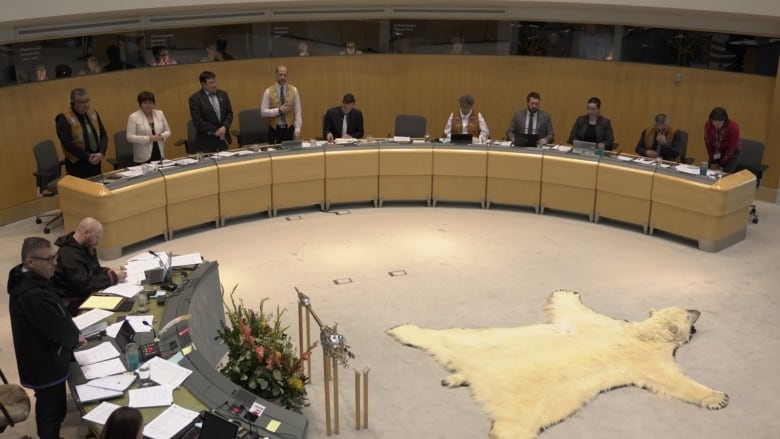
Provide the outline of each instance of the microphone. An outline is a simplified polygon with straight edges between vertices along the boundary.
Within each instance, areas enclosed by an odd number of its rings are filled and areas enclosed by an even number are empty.
[[[148,322],[145,320],[143,320],[142,323],[144,325],[150,327],[150,328],[153,333],[154,338],[154,342],[159,343],[159,338],[157,333],[153,326]],[[143,293],[144,292],[140,293],[143,294]]]

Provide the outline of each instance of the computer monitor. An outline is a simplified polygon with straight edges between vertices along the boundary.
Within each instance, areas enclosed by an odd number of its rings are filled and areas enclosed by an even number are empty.
[[[133,342],[135,337],[136,332],[133,328],[131,324],[128,320],[124,320],[115,338],[115,340],[121,350],[124,352],[128,343]]]
[[[459,134],[453,133],[451,136],[451,142],[454,144],[471,144],[472,142],[472,138],[471,134],[465,133],[467,134]]]
[[[573,140],[572,145],[573,145],[572,152],[577,153],[584,154],[596,154],[597,144],[593,142],[589,142],[576,140]]]
[[[512,144],[512,145],[516,147],[538,147],[539,135],[537,134],[520,134],[515,137],[515,139]]]
[[[172,254],[169,252],[159,252],[149,251],[159,262],[160,267],[147,270],[144,272],[147,284],[160,284],[167,285],[172,283]]]
[[[199,437],[203,439],[235,439],[238,433],[239,427],[239,423],[234,423],[212,412],[206,411],[204,414],[201,430]]]

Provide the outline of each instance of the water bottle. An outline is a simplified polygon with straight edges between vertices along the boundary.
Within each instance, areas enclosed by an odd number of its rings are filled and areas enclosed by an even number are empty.
[[[700,163],[700,175],[703,176],[707,176],[708,168],[708,162],[706,161]]]
[[[140,358],[139,349],[137,344],[132,342],[127,344],[125,349],[126,353],[126,358],[128,371],[135,371],[138,367]]]

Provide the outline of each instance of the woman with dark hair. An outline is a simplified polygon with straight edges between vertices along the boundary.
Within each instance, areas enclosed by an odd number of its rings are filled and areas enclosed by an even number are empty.
[[[575,140],[604,144],[605,150],[611,150],[615,147],[613,130],[609,119],[600,115],[601,100],[597,97],[591,97],[587,103],[587,114],[578,117],[573,126],[567,143],[571,144]]]
[[[121,407],[112,412],[102,430],[100,439],[143,439],[143,427],[144,423],[142,414],[138,409],[129,407]]]
[[[734,171],[737,165],[737,159],[741,150],[740,143],[740,129],[738,124],[734,121],[729,119],[727,111],[721,107],[716,107],[710,113],[704,127],[704,138],[708,156],[708,160],[710,169],[721,169],[725,172],[730,173]]]
[[[126,135],[127,141],[133,145],[133,159],[135,163],[148,163],[152,161],[160,161],[165,157],[164,150],[164,141],[171,136],[171,131],[163,112],[155,109],[155,97],[153,93],[147,91],[143,91],[136,97],[140,108],[129,116],[127,124]]]

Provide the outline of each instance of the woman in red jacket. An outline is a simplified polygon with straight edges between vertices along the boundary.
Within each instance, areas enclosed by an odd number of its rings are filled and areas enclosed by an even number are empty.
[[[711,111],[707,122],[705,122],[704,131],[704,136],[705,144],[708,154],[708,160],[710,169],[721,169],[725,172],[730,173],[734,171],[738,163],[738,157],[741,150],[740,143],[740,132],[739,125],[734,121],[729,119],[727,112],[723,107],[716,107]]]

